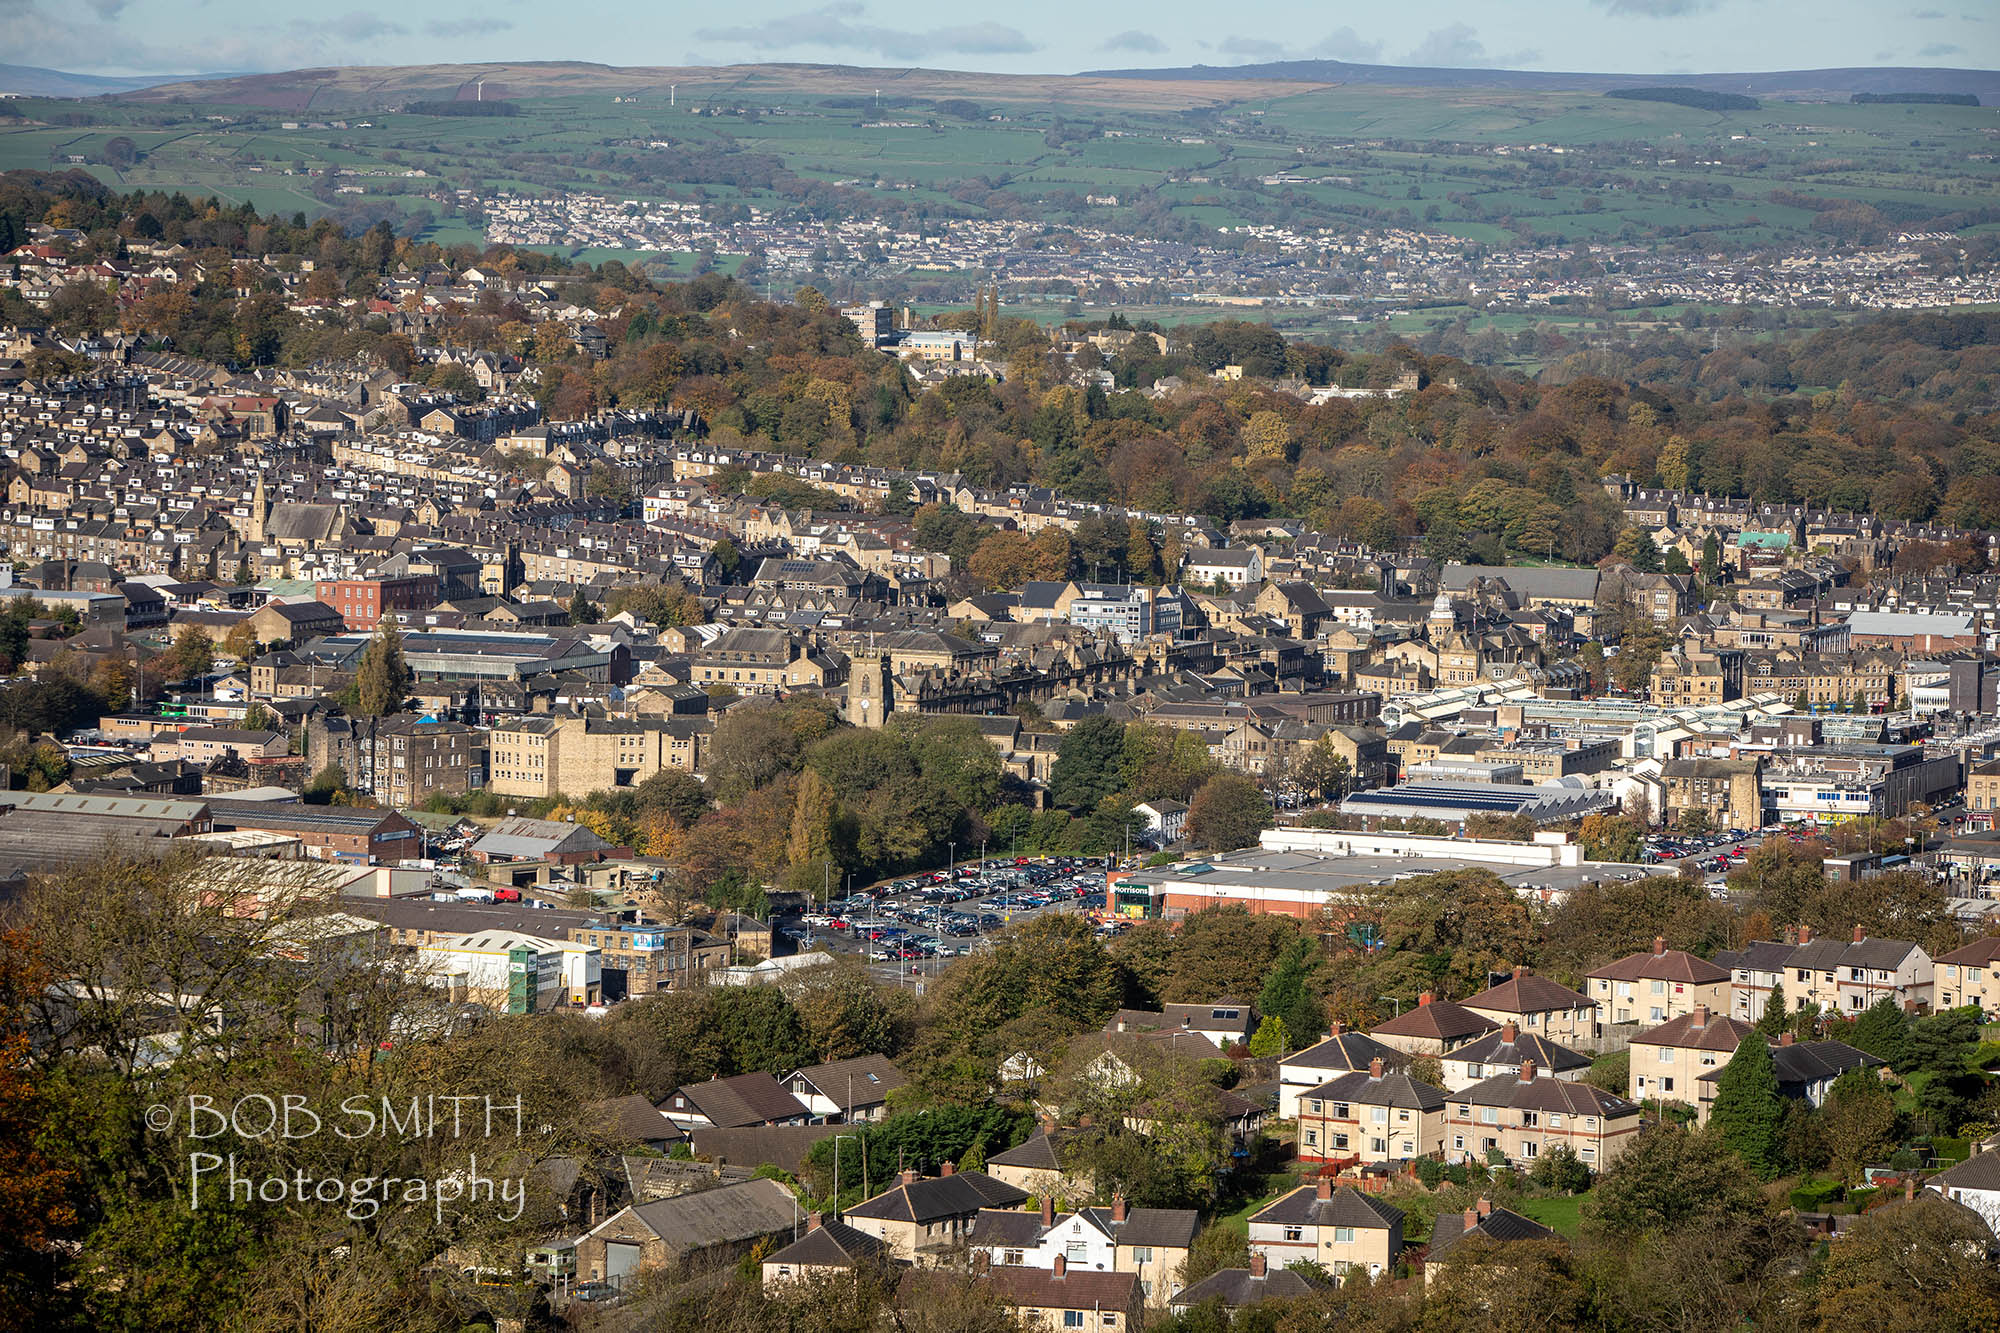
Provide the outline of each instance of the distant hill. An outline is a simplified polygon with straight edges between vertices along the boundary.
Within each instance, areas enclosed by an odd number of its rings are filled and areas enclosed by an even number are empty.
[[[27,66],[0,64],[0,92],[31,96],[82,97],[109,95],[134,91],[157,85],[216,77],[212,75],[167,75],[122,77],[87,75]]]
[[[1124,107],[1138,112],[1183,110],[1246,98],[1284,96],[1298,91],[1297,83],[1217,82],[1201,79],[1098,78],[1072,75],[1019,75],[921,69],[876,69],[835,65],[779,64],[683,67],[624,67],[582,62],[518,62],[365,67],[322,67],[155,85],[120,95],[135,101],[225,104],[325,113],[394,108],[415,100],[447,102],[470,96],[483,83],[488,98],[501,91],[507,99],[594,96],[666,100],[674,88],[680,106],[753,101],[760,95],[800,95],[868,99],[880,92],[901,98],[954,99],[1036,106]]]
[[[1660,75],[1387,66],[1324,60],[1297,60],[1241,65],[1087,71],[1085,76],[1158,80],[1293,80],[1322,84],[1514,89],[1528,91],[1596,91],[1660,85]],[[1846,100],[1851,94],[1931,92],[1969,94],[1988,100],[2000,95],[2000,71],[1906,67],[1882,67],[1673,76],[1676,86],[1774,99]]]

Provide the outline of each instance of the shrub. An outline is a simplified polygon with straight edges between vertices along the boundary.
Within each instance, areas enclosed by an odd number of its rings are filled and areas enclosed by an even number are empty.
[[[1802,1212],[1824,1212],[1828,1204],[1839,1199],[1843,1187],[1835,1181],[1807,1182],[1789,1192],[1789,1200],[1793,1208]]]

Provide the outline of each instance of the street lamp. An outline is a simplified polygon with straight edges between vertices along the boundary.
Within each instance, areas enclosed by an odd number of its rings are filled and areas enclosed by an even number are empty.
[[[1400,996],[1380,995],[1376,999],[1390,1001],[1394,1006],[1394,1017],[1400,1017]]]

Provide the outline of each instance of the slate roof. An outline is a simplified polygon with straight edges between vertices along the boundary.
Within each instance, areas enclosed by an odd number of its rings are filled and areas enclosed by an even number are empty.
[[[1992,966],[2000,957],[2000,936],[1987,936],[1972,942],[1960,948],[1934,958],[1935,963],[1977,967]]]
[[[804,1233],[798,1240],[768,1256],[763,1262],[804,1267],[851,1267],[862,1262],[885,1258],[890,1250],[888,1243],[837,1220],[827,1220]]]
[[[1978,1153],[1964,1161],[1930,1178],[1926,1183],[1932,1188],[1947,1187],[1968,1190],[2000,1192],[2000,1151],[1986,1151]]]
[[[1234,1309],[1257,1304],[1265,1300],[1306,1296],[1313,1291],[1312,1285],[1299,1274],[1288,1269],[1278,1269],[1256,1277],[1247,1269],[1223,1269],[1174,1295],[1171,1303],[1174,1308],[1191,1307],[1218,1298],[1225,1307]]]
[[[987,1157],[987,1164],[1030,1169],[1063,1170],[1059,1155],[1062,1142],[1076,1131],[1068,1129],[1058,1128],[1052,1132],[1040,1130],[1016,1147]]]
[[[632,1206],[629,1211],[673,1250],[688,1250],[747,1240],[790,1230],[797,1217],[797,1201],[789,1189],[775,1180],[758,1179]]]
[[[1801,1086],[1830,1081],[1852,1068],[1883,1068],[1885,1061],[1838,1041],[1822,1041],[1770,1047],[1778,1084]],[[1715,1081],[1722,1071],[1718,1068],[1702,1073],[1700,1081]]]
[[[695,1155],[718,1164],[752,1166],[770,1164],[797,1175],[813,1145],[848,1127],[837,1122],[817,1125],[751,1125],[735,1127],[694,1127],[688,1131]]]
[[[1109,1209],[1096,1208],[1089,1211],[1109,1227],[1116,1243],[1127,1246],[1146,1246],[1169,1249],[1185,1249],[1191,1246],[1199,1226],[1199,1215],[1195,1210],[1150,1208],[1129,1208],[1123,1225],[1111,1223]]]
[[[1310,1098],[1431,1111],[1442,1110],[1446,1100],[1442,1090],[1412,1078],[1407,1074],[1386,1072],[1376,1077],[1364,1070],[1343,1074],[1302,1094]]]
[[[1458,1103],[1611,1118],[1640,1114],[1638,1105],[1584,1083],[1539,1076],[1524,1082],[1517,1071],[1509,1071],[1452,1094],[1451,1100]]]
[[[644,1097],[635,1094],[596,1102],[589,1108],[593,1121],[601,1131],[622,1138],[643,1142],[682,1139],[684,1135]]]
[[[1518,1067],[1523,1061],[1534,1060],[1539,1068],[1554,1072],[1565,1072],[1588,1067],[1593,1059],[1535,1034],[1523,1032],[1516,1025],[1510,1040],[1507,1027],[1446,1053],[1445,1060],[1488,1065]]]
[[[760,1071],[681,1087],[667,1105],[668,1111],[684,1109],[671,1104],[683,1099],[716,1127],[725,1128],[767,1124],[771,1122],[806,1117],[809,1111],[769,1075]]]
[[[1404,1053],[1375,1040],[1364,1032],[1342,1032],[1283,1059],[1282,1066],[1337,1070],[1366,1070],[1373,1059],[1381,1058],[1388,1067],[1399,1065],[1408,1059]],[[1482,1017],[1481,1024],[1489,1024]]]
[[[984,1246],[1034,1246],[1045,1232],[1041,1213],[1016,1209],[982,1209],[974,1216],[969,1237],[972,1243]],[[1071,1215],[1064,1213],[1055,1218],[1058,1223]]]
[[[1428,1255],[1428,1262],[1436,1262],[1457,1242],[1469,1236],[1477,1236],[1504,1243],[1524,1240],[1547,1239],[1558,1235],[1554,1230],[1503,1207],[1495,1207],[1468,1229],[1462,1212],[1442,1213],[1435,1220]]]
[[[789,1085],[802,1078],[845,1112],[857,1107],[873,1106],[883,1102],[889,1093],[908,1084],[906,1076],[884,1056],[872,1053],[850,1059],[811,1066],[796,1071],[784,1081]]]
[[[1344,1185],[1333,1190],[1329,1198],[1317,1198],[1317,1186],[1308,1184],[1300,1187],[1274,1201],[1248,1219],[1251,1224],[1337,1226],[1382,1230],[1399,1225],[1404,1215],[1400,1209]]]
[[[1027,1193],[981,1172],[969,1171],[899,1183],[850,1210],[848,1216],[895,1221],[927,1223],[949,1218],[974,1216],[983,1208],[1016,1206],[1026,1201]]]

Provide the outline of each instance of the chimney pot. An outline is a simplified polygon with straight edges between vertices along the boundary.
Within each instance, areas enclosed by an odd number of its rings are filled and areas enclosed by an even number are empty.
[[[955,1173],[955,1164],[947,1159],[940,1165],[939,1174],[942,1177],[949,1177]]]
[[[1127,1202],[1122,1193],[1114,1193],[1111,1208],[1111,1218],[1115,1225],[1125,1223],[1127,1216]]]
[[[1053,1196],[1045,1194],[1041,1200],[1040,1210],[1043,1227],[1053,1227],[1055,1214]]]
[[[1375,1057],[1371,1059],[1369,1070],[1371,1079],[1378,1079],[1382,1077],[1383,1071],[1383,1060],[1379,1057]]]
[[[1066,1255],[1058,1254],[1053,1258],[1052,1274],[1054,1278],[1061,1279],[1065,1277],[1067,1264]]]
[[[1793,1045],[1795,1041],[1795,1035],[1788,1031],[1781,1034],[1779,1040],[1779,1046],[1789,1046]]]
[[[1260,1252],[1253,1252],[1250,1258],[1249,1274],[1252,1278],[1261,1279],[1267,1275],[1267,1263],[1266,1256]]]
[[[1345,1026],[1342,1021],[1336,1020],[1331,1024],[1330,1037],[1337,1037],[1344,1034]]]
[[[906,1169],[900,1173],[899,1180],[901,1185],[906,1186],[916,1183],[920,1177],[918,1171]]]
[[[1330,1200],[1333,1191],[1332,1180],[1321,1177],[1316,1183],[1316,1200]]]
[[[1523,1060],[1520,1066],[1520,1078],[1522,1082],[1527,1083],[1532,1082],[1536,1075],[1536,1063],[1532,1060]]]

